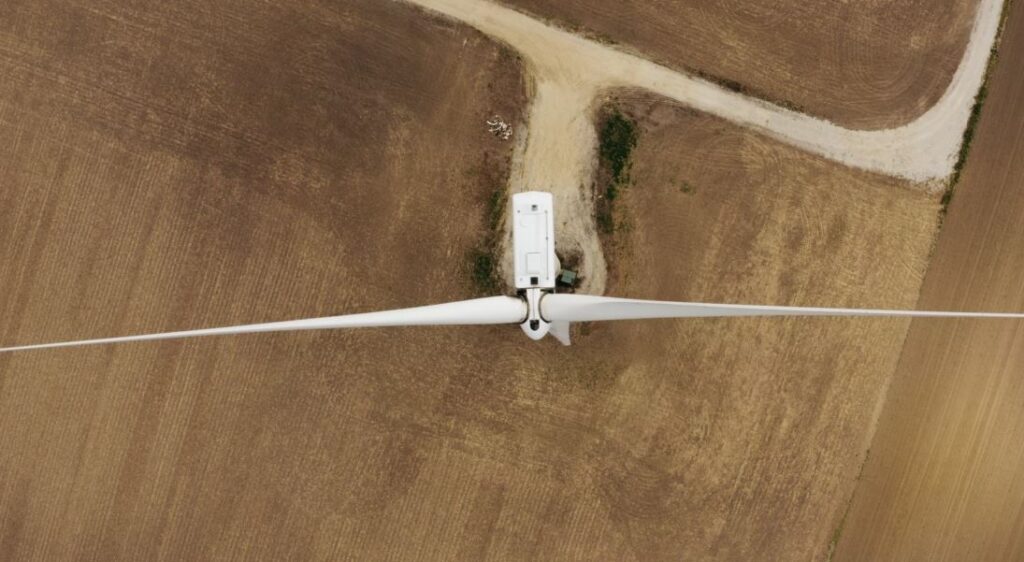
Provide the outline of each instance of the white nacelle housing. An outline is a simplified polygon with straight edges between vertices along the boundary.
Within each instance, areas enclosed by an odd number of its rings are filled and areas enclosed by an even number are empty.
[[[550,193],[538,192],[525,192],[513,195],[513,217],[515,285],[517,289],[554,289],[557,271],[554,241],[553,197]]]

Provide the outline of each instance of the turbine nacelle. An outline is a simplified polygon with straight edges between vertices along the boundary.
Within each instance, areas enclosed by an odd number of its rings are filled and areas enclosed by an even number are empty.
[[[527,320],[521,324],[523,331],[533,340],[539,340],[549,333],[550,325],[541,314],[540,303],[545,294],[554,291],[559,266],[554,246],[554,217],[553,198],[550,193],[532,191],[512,195],[512,206],[514,270],[515,287],[527,304]]]

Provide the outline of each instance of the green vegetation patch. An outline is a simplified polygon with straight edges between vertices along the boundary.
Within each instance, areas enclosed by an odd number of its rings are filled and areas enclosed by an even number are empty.
[[[636,121],[625,115],[617,108],[613,107],[603,118],[599,125],[599,151],[601,171],[598,180],[597,224],[602,233],[611,234],[615,231],[614,202],[630,181],[631,156],[638,142],[638,127]]]
[[[508,198],[506,183],[503,174],[495,173],[489,165],[489,155],[485,155],[484,170],[479,174],[480,178],[491,187],[486,203],[485,216],[486,221],[484,235],[478,244],[469,251],[467,258],[469,270],[475,291],[480,294],[491,295],[502,292],[504,288],[499,275],[499,242],[502,232]]]
[[[991,48],[982,84],[975,97],[967,125],[964,132],[957,160],[955,164],[953,173],[948,181],[941,200],[940,217],[944,218],[946,214],[960,180],[969,155],[983,107],[988,95],[988,89],[992,73],[998,61],[998,49],[1001,42],[1010,5],[1014,3],[1014,0],[1009,0],[1004,4],[1000,22],[995,39]]]
[[[496,259],[493,251],[481,244],[479,247],[472,249],[470,257],[474,286],[479,293],[489,295],[499,292],[497,277],[498,277]]]
[[[612,186],[617,184],[628,178],[628,168],[631,154],[637,143],[637,125],[633,120],[625,116],[616,108],[612,112],[601,127],[600,138],[600,152],[602,160],[609,168],[612,174]]]

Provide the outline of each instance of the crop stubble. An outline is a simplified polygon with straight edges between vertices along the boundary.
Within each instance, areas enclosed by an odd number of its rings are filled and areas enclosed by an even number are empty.
[[[914,558],[933,560],[1020,560],[1024,555],[1024,448],[1024,323],[1017,321],[914,321],[852,506],[839,546],[836,560],[897,560]],[[1024,10],[1017,4],[1011,10],[989,93],[963,176],[952,203],[923,286],[920,307],[1023,312],[1024,230],[1024,76],[1020,73],[1019,58],[1024,52]]]

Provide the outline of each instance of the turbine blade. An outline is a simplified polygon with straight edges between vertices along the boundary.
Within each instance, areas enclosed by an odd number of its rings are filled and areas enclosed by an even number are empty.
[[[547,322],[571,322],[696,317],[792,316],[829,316],[969,318],[1024,319],[1024,313],[1004,313],[863,309],[798,307],[678,302],[625,299],[597,296],[566,294],[548,294],[541,301],[541,315]]]
[[[0,353],[17,351],[143,341],[176,339],[194,337],[269,332],[347,328],[402,326],[520,324],[527,318],[527,306],[521,298],[498,296],[414,308],[317,318],[162,333],[29,345],[0,348]]]
[[[565,346],[571,346],[570,329],[570,322],[557,321],[551,323],[549,332],[554,338]]]

